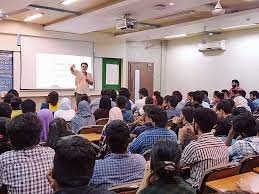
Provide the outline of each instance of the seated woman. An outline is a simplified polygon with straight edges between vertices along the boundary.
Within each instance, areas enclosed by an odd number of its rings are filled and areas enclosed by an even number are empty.
[[[49,130],[49,126],[50,122],[54,119],[53,114],[49,109],[43,109],[39,111],[37,115],[41,121],[42,123],[42,127],[43,127],[41,132],[40,141],[42,142],[46,142],[48,136]]]
[[[63,118],[65,121],[70,122],[75,115],[75,111],[72,108],[71,102],[69,98],[63,98],[60,103],[59,111],[58,109],[54,114],[54,118]]]
[[[78,110],[73,118],[72,117],[71,124],[72,129],[76,135],[79,131],[82,127],[90,125],[95,125],[96,123],[94,116],[92,113],[89,103],[87,101],[83,100],[78,105]]]
[[[98,119],[107,118],[109,117],[109,112],[111,108],[111,101],[109,97],[110,96],[105,95],[101,97],[99,105],[99,108],[93,113],[97,122]]]
[[[62,118],[55,118],[51,123],[50,121],[49,127],[49,131],[47,139],[46,146],[50,147],[54,149],[56,148],[58,141],[61,137],[72,135],[74,134],[69,127],[69,126],[66,121]]]
[[[0,117],[0,155],[5,152],[11,150],[11,144],[9,138],[7,137],[6,126],[7,123],[10,122],[10,119],[2,117]]]
[[[47,102],[42,103],[41,108],[42,109],[48,109],[52,111],[53,112],[57,111],[58,110],[60,105],[58,101],[59,101],[59,94],[55,91],[53,91],[49,93],[47,98]]]
[[[142,188],[145,188],[138,193],[143,194],[159,194],[157,193],[166,194],[172,194],[176,193],[187,194],[194,194],[196,193],[190,185],[179,177],[178,173],[180,166],[179,164],[181,156],[181,152],[176,142],[164,139],[161,139],[155,143],[152,149],[151,154],[151,166],[150,164],[151,174],[145,177],[142,183]]]

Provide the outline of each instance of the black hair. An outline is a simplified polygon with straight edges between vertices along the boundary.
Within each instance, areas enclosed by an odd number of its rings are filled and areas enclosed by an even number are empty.
[[[209,91],[203,90],[202,91],[204,95],[204,96],[208,96],[208,92]]]
[[[216,109],[220,111],[220,110],[224,111],[225,114],[230,114],[232,112],[233,106],[230,100],[222,100],[217,104]]]
[[[178,102],[181,102],[183,97],[180,91],[173,91],[172,95],[177,97],[178,98]]]
[[[10,104],[12,98],[16,96],[15,95],[11,93],[8,93],[4,96],[3,101],[4,102]]]
[[[232,191],[220,192],[214,193],[217,194],[252,194],[250,192],[244,191],[239,190],[241,191],[236,190],[238,191]]]
[[[177,183],[179,182],[178,173],[178,167],[181,157],[181,151],[177,143],[168,139],[161,139],[156,142],[152,148],[151,153],[151,169],[155,175],[156,175],[162,180],[167,183]]]
[[[11,100],[10,105],[11,103],[12,110],[20,110],[21,109],[21,105],[22,101],[20,97],[13,97]]]
[[[238,114],[238,115],[234,117],[233,124],[233,130],[240,135],[246,138],[247,137],[256,136],[257,134],[256,123],[255,119],[251,113],[250,112],[246,112],[244,113]]]
[[[127,126],[126,122],[119,120],[114,120],[107,125],[105,130],[106,134],[106,142],[107,144],[110,148],[112,153],[122,154],[123,153],[127,150],[128,145],[130,136],[128,125]]]
[[[177,96],[170,96],[168,100],[169,103],[171,107],[175,108],[179,102],[179,100]]]
[[[110,96],[104,95],[103,95],[100,100],[99,107],[101,109],[106,109],[110,110],[111,108],[111,101],[109,97]]]
[[[0,134],[2,137],[0,139],[0,154],[5,153],[3,152],[10,151],[11,149],[11,145],[7,136],[6,130],[6,126],[8,123],[9,121],[10,123],[10,119],[2,117],[0,117]]]
[[[225,99],[224,98],[224,93],[222,93],[218,91],[214,91],[213,95],[221,100]]]
[[[166,111],[159,107],[155,107],[153,108],[147,113],[148,117],[150,117],[155,124],[156,127],[165,128],[166,125],[168,120],[167,118],[167,114]]]
[[[157,97],[156,99],[157,101],[157,105],[162,106],[164,99],[164,98],[160,96],[161,97]]]
[[[139,90],[139,94],[144,96],[145,97],[149,96],[148,90],[146,88],[142,88]]]
[[[193,93],[195,92],[188,92],[187,95],[191,97],[193,97]]]
[[[199,91],[196,91],[192,93],[192,95],[193,101],[199,104],[201,104],[204,98],[204,96],[203,92]]]
[[[128,99],[130,99],[130,93],[128,89],[126,88],[120,88],[118,92],[120,96],[124,96]]]
[[[11,106],[7,103],[4,102],[0,102],[0,117],[2,117],[11,118],[12,110]]]
[[[232,115],[235,116],[240,115],[238,114],[249,112],[245,107],[236,107],[238,108],[233,108],[232,111]]]
[[[229,91],[227,89],[223,89],[221,92],[224,94],[226,94],[228,97],[230,95]]]
[[[9,94],[13,94],[14,96],[19,97],[19,95],[18,91],[14,89],[10,89],[8,92]]]
[[[166,95],[163,100],[164,101],[167,103],[169,102],[169,98],[172,97],[170,95]]]
[[[80,98],[80,101],[78,102],[84,101],[84,100],[88,102],[90,105],[91,101],[90,97],[86,94],[82,94]]]
[[[217,116],[215,112],[210,109],[201,107],[194,110],[194,122],[197,123],[202,133],[206,133],[210,132],[216,123],[217,119]]]
[[[55,91],[53,91],[48,94],[47,102],[53,106],[56,106],[58,102],[59,98],[59,94]]]
[[[25,113],[14,118],[7,126],[7,134],[10,140],[12,145],[15,150],[22,150],[28,148],[30,148],[38,144],[40,140],[40,136],[42,128],[42,124],[40,120],[35,113]]]
[[[105,89],[102,89],[101,92],[101,96],[105,95],[109,95],[106,93],[109,92]]]
[[[87,186],[93,174],[93,170],[95,165],[96,153],[93,147],[89,141],[81,137],[77,136],[69,136],[61,139],[58,143],[55,150],[55,154],[53,164],[52,176],[56,181],[60,187],[74,187]]]
[[[127,98],[124,96],[118,96],[116,99],[116,103],[117,107],[119,107],[121,109],[125,109],[125,108],[127,104]]]
[[[145,100],[145,104],[154,104],[153,99],[152,97],[148,96]]]
[[[259,94],[258,91],[251,91],[249,94],[256,98],[256,99],[259,98]]]
[[[237,79],[233,79],[235,80],[232,80],[232,84],[233,82],[237,84],[238,87],[240,84],[238,80]]]
[[[117,97],[117,94],[116,90],[112,89],[108,89],[110,90],[107,90],[107,94],[111,99],[111,100],[115,102]]]
[[[182,113],[184,117],[188,123],[192,123],[193,121],[194,109],[191,107],[185,107],[182,109]]]
[[[151,109],[157,106],[153,105],[154,104],[147,104],[145,105],[144,105],[143,109],[146,114],[148,114]]]
[[[246,98],[246,91],[244,90],[240,90],[236,92],[238,93],[238,94],[245,98]]]
[[[49,131],[47,139],[46,145],[54,149],[55,149],[56,145],[57,145],[58,141],[61,137],[72,135],[73,135],[73,133],[69,128],[69,126],[66,121],[62,118],[55,118],[54,120],[50,122],[49,127]]]
[[[36,104],[33,100],[29,99],[25,99],[27,100],[24,100],[21,104],[22,113],[30,113],[28,112],[35,113],[36,111]]]
[[[161,93],[159,91],[155,91],[153,94],[156,98],[161,97]]]
[[[83,65],[86,65],[88,68],[88,63],[86,62],[81,63],[81,67]]]

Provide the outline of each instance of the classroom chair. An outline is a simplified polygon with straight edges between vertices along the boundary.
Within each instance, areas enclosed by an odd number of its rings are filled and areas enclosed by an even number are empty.
[[[253,156],[248,156],[246,157],[240,162],[241,164],[240,174],[246,173],[252,171],[253,171],[254,168],[259,167],[259,155],[251,155]]]
[[[139,181],[132,183],[127,183],[112,187],[108,189],[108,190],[121,194],[136,194],[138,189],[140,185],[142,180],[139,180]]]
[[[90,126],[85,126],[80,129],[78,133],[79,134],[83,134],[96,133],[101,134],[104,126],[102,125],[88,125]]]
[[[103,119],[99,119],[96,121],[96,125],[103,125],[103,126],[107,124],[109,119],[110,118],[101,118]]]

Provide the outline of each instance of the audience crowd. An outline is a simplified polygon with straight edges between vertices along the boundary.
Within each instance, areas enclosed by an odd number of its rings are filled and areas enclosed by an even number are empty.
[[[80,193],[103,194],[113,193],[110,188],[126,183],[143,182],[138,193],[143,194],[161,193],[166,194],[180,193],[187,194],[195,193],[199,190],[205,171],[211,168],[227,164],[231,162],[241,162],[249,155],[259,155],[259,92],[251,91],[248,99],[245,91],[241,88],[238,80],[232,80],[232,88],[228,90],[214,91],[210,100],[208,92],[204,90],[188,92],[185,100],[180,91],[174,91],[169,95],[162,97],[160,91],[155,91],[152,95],[145,87],[139,90],[139,99],[132,103],[130,91],[126,88],[122,88],[117,91],[113,89],[102,90],[100,98],[91,99],[87,94],[81,95],[74,108],[70,98],[60,98],[59,94],[55,91],[50,92],[46,101],[42,103],[39,111],[33,99],[22,99],[17,91],[13,89],[8,92],[0,103],[0,193],[23,194],[27,193],[38,194],[73,194]],[[96,125],[100,119],[107,119],[107,123],[103,127],[99,142],[90,142],[80,134],[82,129],[88,126]],[[190,171],[187,176],[180,173],[187,167]]]

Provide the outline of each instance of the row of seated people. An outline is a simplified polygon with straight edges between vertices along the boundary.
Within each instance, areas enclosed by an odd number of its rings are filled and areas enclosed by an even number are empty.
[[[144,108],[144,115],[136,121],[140,121],[144,118],[145,124],[151,124],[149,129],[143,130],[135,140],[128,146],[129,133],[131,130],[125,122],[122,122],[123,118],[121,109],[117,107],[112,108],[109,112],[110,121],[108,125],[104,127],[103,134],[103,145],[107,145],[111,154],[107,155],[104,159],[97,161],[95,167],[93,176],[89,184],[99,188],[108,188],[124,182],[130,182],[141,179],[144,177],[145,161],[142,156],[146,151],[150,150],[155,143],[160,139],[167,139],[181,145],[183,149],[180,159],[180,163],[182,167],[187,166],[191,166],[191,176],[187,180],[193,188],[197,188],[201,180],[202,174],[206,168],[229,162],[231,150],[237,158],[237,162],[247,155],[255,153],[258,153],[258,140],[254,117],[246,111],[238,115],[233,119],[232,130],[229,130],[228,136],[225,143],[220,139],[215,137],[211,132],[217,121],[217,117],[215,112],[207,108],[202,108],[196,105],[192,108],[185,107],[182,111],[182,118],[174,117],[173,120],[176,125],[184,125],[182,128],[178,127],[178,137],[173,130],[166,129],[168,115],[166,111],[156,105],[146,105]],[[229,148],[224,144],[230,145],[233,137],[238,137],[240,134],[245,140],[240,140]],[[232,103],[228,100],[219,102],[217,110],[218,115],[224,111],[220,109],[220,103],[227,103],[232,109]],[[14,119],[11,123],[27,115],[25,114]],[[257,141],[251,141],[256,145],[252,147],[250,142],[251,137]],[[185,140],[189,138],[195,141],[189,142]],[[23,118],[23,122],[27,120],[34,120],[29,118],[25,119]],[[189,124],[184,123],[189,120]],[[11,152],[6,152],[7,156]],[[188,113],[191,118],[188,119]],[[7,126],[7,135],[9,130]],[[41,133],[43,131],[41,125]],[[194,101],[195,105],[198,102]],[[10,138],[13,147],[12,139]]]

